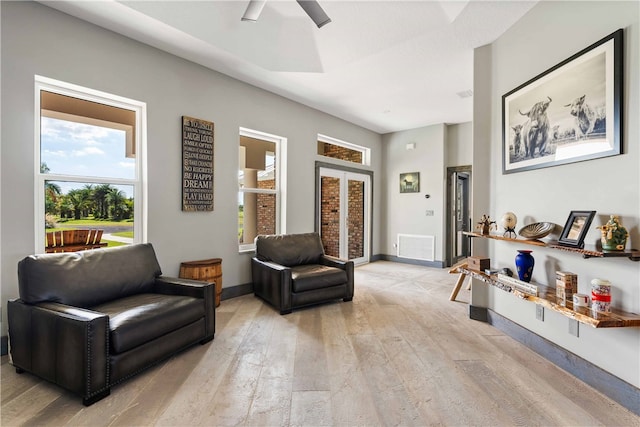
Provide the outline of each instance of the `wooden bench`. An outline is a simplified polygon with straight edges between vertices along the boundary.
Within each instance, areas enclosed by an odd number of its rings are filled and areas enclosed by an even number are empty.
[[[66,230],[50,232],[46,232],[46,244],[45,253],[66,252],[70,252],[95,249],[107,246],[107,243],[100,243],[104,230],[85,229],[80,230]]]

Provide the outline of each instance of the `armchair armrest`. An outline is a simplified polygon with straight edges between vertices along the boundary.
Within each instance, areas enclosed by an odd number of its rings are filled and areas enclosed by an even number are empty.
[[[189,279],[161,276],[156,278],[154,285],[154,291],[161,294],[170,295],[180,295],[203,299],[205,306],[205,318],[206,336],[204,342],[209,341],[214,338],[215,330],[215,283],[211,283]]]
[[[289,313],[292,311],[291,288],[291,268],[271,262],[263,261],[255,257],[251,261],[254,294],[260,297],[279,309],[281,314]]]
[[[323,255],[320,260],[321,264],[332,267],[339,268],[346,271],[347,275],[347,294],[344,300],[349,300],[353,298],[354,292],[354,265],[353,261],[347,261],[327,255]]]
[[[320,262],[323,265],[329,266],[342,269],[344,270],[347,268],[347,264],[349,263],[353,264],[353,262],[340,259],[339,258],[327,255],[322,255]]]
[[[18,371],[28,371],[82,396],[83,402],[87,405],[108,395],[110,391],[109,374],[109,319],[107,315],[93,311],[51,302],[29,305],[18,299],[8,301],[8,316],[11,360]]]

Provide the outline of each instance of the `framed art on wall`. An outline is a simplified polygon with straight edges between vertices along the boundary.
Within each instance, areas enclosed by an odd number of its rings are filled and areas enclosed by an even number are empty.
[[[209,121],[182,115],[182,158],[183,162],[182,175],[182,210],[187,212],[214,211],[214,123]]]
[[[420,187],[419,172],[415,172],[411,173],[400,173],[400,193],[417,193],[420,191]]]
[[[504,95],[502,99],[503,140],[502,145],[504,174],[559,165],[621,154],[622,145],[621,137],[622,117],[623,30],[620,29]]]

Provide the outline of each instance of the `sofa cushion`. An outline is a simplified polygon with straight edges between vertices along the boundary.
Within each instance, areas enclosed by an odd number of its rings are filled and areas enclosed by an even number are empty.
[[[256,237],[256,255],[258,259],[275,263],[289,267],[306,264],[317,264],[324,253],[324,249],[320,237],[318,233],[304,233],[300,234],[278,235],[261,235]]]
[[[347,273],[343,270],[333,267],[312,264],[297,266],[291,268],[292,286],[292,291],[297,293],[322,288],[344,284],[348,281]]]
[[[31,304],[47,301],[86,308],[125,296],[150,291],[156,278],[162,274],[152,244],[138,244],[77,252],[40,254],[27,257],[20,261],[18,265],[19,293],[22,300]]]
[[[129,296],[90,308],[94,311],[107,314],[109,318],[110,339],[111,353],[118,354],[124,352],[182,327],[204,317],[204,303],[202,299],[177,295],[147,294]]]

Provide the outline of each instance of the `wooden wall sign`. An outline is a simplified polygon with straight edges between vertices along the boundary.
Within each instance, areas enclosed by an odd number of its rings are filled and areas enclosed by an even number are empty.
[[[182,152],[183,162],[182,211],[214,211],[214,123],[182,115]]]

